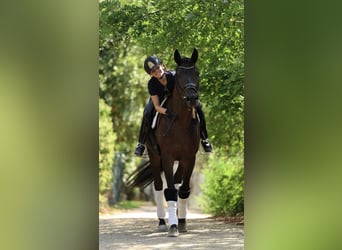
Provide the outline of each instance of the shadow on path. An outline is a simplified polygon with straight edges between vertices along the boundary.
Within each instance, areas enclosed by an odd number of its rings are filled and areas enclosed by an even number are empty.
[[[243,225],[238,225],[231,223],[227,223],[220,219],[211,218],[207,215],[189,210],[187,223],[188,233],[182,233],[177,237],[167,237],[167,232],[157,232],[157,223],[155,207],[149,206],[144,207],[126,212],[122,212],[109,215],[101,215],[99,219],[99,250],[111,249],[115,250],[126,249],[137,249],[141,250],[150,249],[190,249],[194,250],[207,249],[211,249],[240,250],[244,249],[244,229]]]

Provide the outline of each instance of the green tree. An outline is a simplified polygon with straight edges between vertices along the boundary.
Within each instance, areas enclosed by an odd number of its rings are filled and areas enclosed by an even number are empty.
[[[110,116],[110,107],[104,103],[103,99],[99,99],[99,196],[100,206],[103,206],[107,202],[106,196],[107,192],[111,189],[111,185],[113,177],[112,172],[112,168],[114,153],[114,144],[116,136],[113,132],[112,128],[112,124]]]
[[[146,76],[142,79],[143,71],[137,62],[141,60],[142,54],[139,47],[135,46],[129,32],[130,27],[134,25],[135,20],[139,19],[140,11],[139,7],[132,5],[122,5],[120,1],[104,1],[100,2],[99,16],[99,96],[104,102],[110,106],[110,114],[112,129],[117,136],[112,150],[121,155],[125,162],[125,172],[130,172],[135,166],[135,159],[125,155],[133,155],[132,151],[136,142],[138,136],[137,132],[141,117],[142,109],[146,101],[148,96],[145,89]]]
[[[138,125],[137,118],[132,115],[140,111],[147,98],[147,94],[143,82],[140,78],[142,73],[137,61],[141,60],[141,53],[139,53],[139,48],[134,45],[128,31],[133,24],[135,19],[139,18],[138,8],[134,6],[121,6],[119,1],[105,1],[100,3],[100,26],[99,49],[99,95],[107,104],[111,106],[111,114],[114,131],[120,131],[115,147],[119,151],[126,153],[130,153],[131,143]]]

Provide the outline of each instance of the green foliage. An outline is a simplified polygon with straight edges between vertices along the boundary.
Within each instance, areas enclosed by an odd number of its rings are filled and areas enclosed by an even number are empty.
[[[110,117],[110,107],[104,103],[104,102],[101,98],[99,101],[99,192],[100,204],[106,202],[105,194],[110,190],[113,176],[112,171],[112,166],[114,154],[114,144],[116,137],[112,129],[112,123]]]
[[[216,215],[229,215],[233,216],[244,211],[244,194],[243,190],[244,180],[244,171],[242,158],[237,158],[225,160],[221,158],[222,159],[213,159],[209,162],[211,166],[203,171],[206,177],[204,182],[201,187],[203,191],[203,196],[200,200],[200,203],[206,212]]]
[[[126,200],[128,201],[123,201],[119,202],[119,204],[115,206],[115,208],[122,209],[130,209],[139,208],[141,206],[141,202],[137,201],[130,201]]]
[[[147,79],[145,74],[142,78],[141,76],[144,72],[139,62],[142,56],[141,49],[134,44],[129,31],[136,21],[141,19],[141,9],[137,6],[125,5],[121,5],[119,1],[105,1],[100,3],[100,14],[99,61],[99,94],[101,99],[105,100],[106,103],[111,106],[111,114],[114,131],[119,131],[115,150],[130,155],[133,141],[137,138],[138,127],[140,124],[140,114],[137,119],[136,114],[139,114],[148,96],[145,85]]]

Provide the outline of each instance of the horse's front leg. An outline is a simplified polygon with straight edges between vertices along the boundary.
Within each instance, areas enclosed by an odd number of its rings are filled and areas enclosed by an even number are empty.
[[[175,189],[174,181],[173,166],[174,160],[166,156],[165,158],[163,155],[163,162],[162,164],[167,184],[167,188],[164,191],[165,198],[167,202],[168,206],[169,224],[170,226],[168,236],[175,237],[173,236],[178,236],[178,226],[177,209],[177,205],[178,193],[176,187]]]

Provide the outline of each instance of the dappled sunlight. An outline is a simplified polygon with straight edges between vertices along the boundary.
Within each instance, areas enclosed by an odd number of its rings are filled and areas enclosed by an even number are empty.
[[[217,249],[231,249],[240,250],[244,249],[244,227],[233,224],[229,224],[222,221],[209,218],[205,219],[191,219],[187,220],[188,232],[179,234],[179,237],[167,237],[167,232],[157,232],[157,220],[148,219],[100,219],[99,228],[100,236],[100,249],[191,249],[196,250],[212,248]]]

